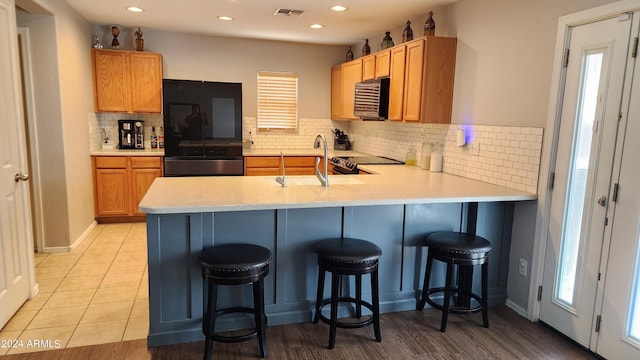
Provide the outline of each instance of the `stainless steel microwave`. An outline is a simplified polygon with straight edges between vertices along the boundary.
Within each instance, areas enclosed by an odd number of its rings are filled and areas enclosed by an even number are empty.
[[[354,110],[354,115],[359,117],[364,120],[385,120],[388,118],[389,98],[389,88],[390,78],[379,78],[381,79],[370,80],[363,82],[356,83],[355,87]]]

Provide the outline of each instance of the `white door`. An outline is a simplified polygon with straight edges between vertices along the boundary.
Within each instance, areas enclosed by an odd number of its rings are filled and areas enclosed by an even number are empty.
[[[640,77],[640,61],[636,58],[630,65],[635,68],[633,87],[622,154],[621,166],[618,180],[619,188],[615,205],[610,241],[609,261],[607,265],[602,306],[600,331],[595,352],[609,359],[640,359],[640,186],[640,162],[638,157],[640,153]]]
[[[608,202],[607,196],[610,188],[620,107],[623,90],[628,49],[632,20],[628,17],[619,17],[574,27],[570,33],[569,61],[567,66],[555,168],[555,183],[552,196],[539,319],[589,349],[593,332],[594,314]]]
[[[29,259],[30,227],[28,189],[27,183],[19,178],[27,178],[21,171],[26,165],[21,92],[18,63],[15,6],[13,0],[0,0],[0,55],[0,111],[0,180],[0,329],[9,320],[29,296],[29,270],[30,264]]]

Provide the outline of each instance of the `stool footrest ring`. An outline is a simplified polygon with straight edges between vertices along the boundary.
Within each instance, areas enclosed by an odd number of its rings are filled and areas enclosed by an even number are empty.
[[[435,293],[444,292],[446,288],[442,287],[428,289],[427,294],[425,301],[432,307],[441,311],[443,310],[443,305],[439,304],[435,302],[431,299],[430,295]],[[482,310],[482,304],[472,308],[464,308],[458,307],[454,306],[449,306],[449,313],[460,314],[470,313],[474,313]],[[476,300],[481,304],[482,302],[482,298],[474,293],[467,294]],[[458,293],[458,288],[451,288],[452,293]]]
[[[215,333],[211,334],[210,335],[213,340],[219,342],[228,343],[232,343],[241,342],[256,338],[258,336],[258,332],[256,328],[251,332],[246,334],[233,336],[229,336],[219,335]],[[216,311],[215,316],[219,316],[227,314],[236,313],[246,313],[251,314],[255,316],[255,312],[253,308],[245,307],[231,307]],[[265,316],[265,329],[267,326],[267,319]],[[203,323],[203,331],[206,335],[207,331],[204,327]]]
[[[348,322],[336,321],[336,327],[341,328],[345,328],[349,329],[365,327],[373,323],[373,316],[363,321],[357,322]],[[338,297],[338,303],[352,303],[358,305],[358,304],[367,308],[373,313],[374,311],[372,304],[362,300],[358,301],[358,300],[352,297]],[[330,324],[330,319],[325,316],[321,313],[322,308],[327,305],[330,305],[332,299],[324,299],[321,304],[319,315],[319,319],[326,324]]]

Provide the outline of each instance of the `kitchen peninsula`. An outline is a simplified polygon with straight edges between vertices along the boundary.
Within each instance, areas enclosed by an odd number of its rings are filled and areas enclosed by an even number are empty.
[[[506,297],[506,283],[514,201],[535,200],[534,194],[443,173],[432,173],[412,166],[396,165],[362,167],[372,175],[330,176],[329,187],[322,187],[315,176],[288,176],[286,187],[281,187],[272,176],[234,177],[169,177],[156,179],[139,206],[147,215],[150,326],[148,344],[152,346],[202,340],[201,323],[205,296],[198,257],[202,249],[215,245],[237,242],[257,244],[269,248],[274,255],[270,273],[265,280],[265,299],[269,325],[310,321],[313,313],[317,275],[317,259],[313,249],[318,240],[329,237],[353,237],[366,239],[379,245],[383,252],[380,262],[380,294],[381,312],[413,310],[422,284],[426,253],[420,242],[426,233],[439,230],[474,231],[492,242],[489,293],[489,304],[504,304]],[[251,287],[221,288],[219,306],[251,306]],[[249,317],[223,318],[216,325],[218,331],[253,327]],[[434,278],[444,278],[444,268],[434,268]],[[354,284],[346,283],[343,290],[350,291]],[[364,287],[363,296],[368,297],[371,289]],[[340,313],[347,315],[349,309],[343,308]]]

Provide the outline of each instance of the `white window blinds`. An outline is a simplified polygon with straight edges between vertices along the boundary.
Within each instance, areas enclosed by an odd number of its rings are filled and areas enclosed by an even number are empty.
[[[258,101],[257,112],[257,127],[259,132],[296,132],[298,123],[298,76],[294,73],[287,73],[265,72],[258,72],[257,87],[257,97]]]

